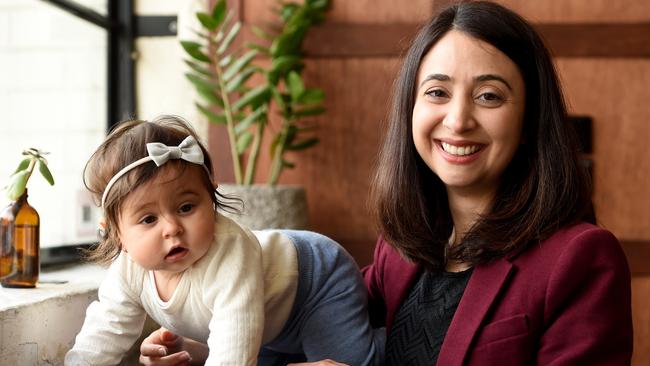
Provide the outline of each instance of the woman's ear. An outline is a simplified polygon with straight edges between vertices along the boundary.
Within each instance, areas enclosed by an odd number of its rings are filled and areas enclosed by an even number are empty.
[[[218,183],[216,181],[212,181],[213,188],[216,189],[218,188]]]

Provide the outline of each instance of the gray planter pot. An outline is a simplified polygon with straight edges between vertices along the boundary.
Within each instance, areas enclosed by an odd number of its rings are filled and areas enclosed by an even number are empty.
[[[256,230],[272,228],[293,229],[308,229],[309,224],[306,193],[303,187],[286,185],[275,186],[261,185],[246,186],[231,184],[220,184],[218,188],[219,193],[241,199],[243,203],[242,213],[237,215],[226,212],[220,212],[243,226]]]

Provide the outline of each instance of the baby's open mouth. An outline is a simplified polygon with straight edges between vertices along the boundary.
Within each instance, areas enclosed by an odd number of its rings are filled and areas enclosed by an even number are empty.
[[[180,247],[175,247],[167,254],[165,258],[168,259],[172,259],[177,258],[182,256],[188,251],[186,248]]]

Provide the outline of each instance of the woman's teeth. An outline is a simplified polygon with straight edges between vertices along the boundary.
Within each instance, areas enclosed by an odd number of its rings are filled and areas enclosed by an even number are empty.
[[[441,145],[444,151],[448,153],[453,155],[462,156],[469,155],[474,153],[480,149],[480,146],[476,145],[471,145],[459,147],[443,142],[441,142]]]

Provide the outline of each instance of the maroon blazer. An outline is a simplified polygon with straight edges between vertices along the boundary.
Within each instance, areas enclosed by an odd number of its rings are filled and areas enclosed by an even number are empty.
[[[447,366],[480,365],[630,365],[632,352],[631,279],[625,256],[616,238],[609,232],[591,224],[581,223],[558,232],[548,239],[531,247],[517,257],[501,259],[475,267],[441,347],[437,365]],[[375,326],[385,325],[389,333],[396,312],[421,273],[422,268],[406,261],[390,246],[380,238],[375,249],[374,263],[362,270],[369,292],[371,316]]]

